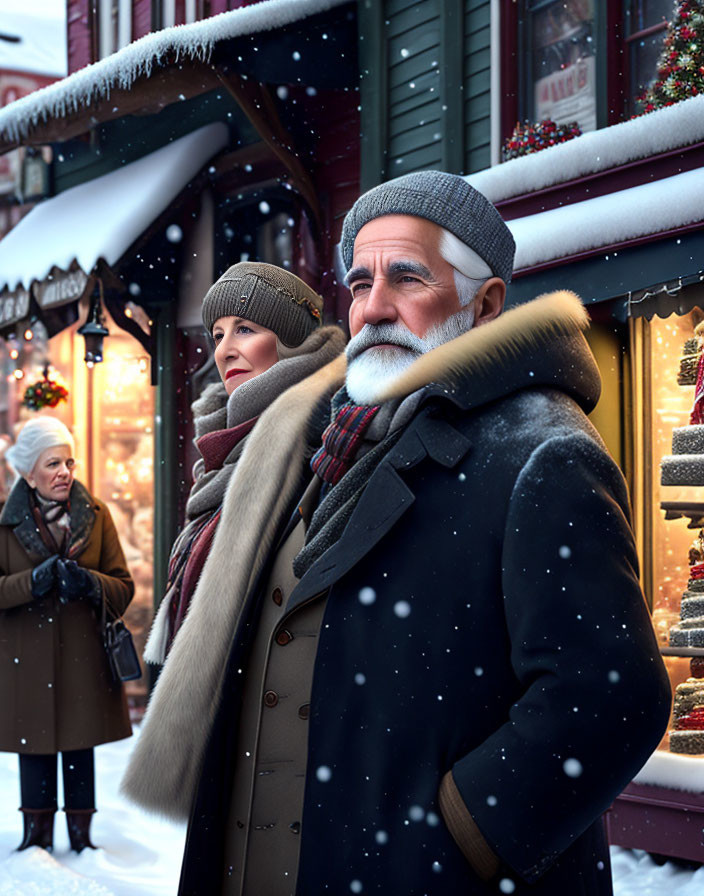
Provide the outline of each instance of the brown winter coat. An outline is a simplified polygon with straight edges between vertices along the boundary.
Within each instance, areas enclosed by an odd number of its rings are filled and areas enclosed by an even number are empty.
[[[62,605],[53,594],[37,601],[31,594],[31,569],[52,553],[41,540],[30,509],[30,489],[22,478],[15,484],[0,519],[0,751],[34,754],[80,749],[126,737],[132,734],[123,688],[113,683],[101,637],[100,620],[87,597]],[[80,566],[90,570],[99,579],[108,614],[121,616],[133,596],[134,588],[110,513],[104,504],[91,496],[80,483],[74,482],[71,492],[71,547],[83,543],[72,556]]]

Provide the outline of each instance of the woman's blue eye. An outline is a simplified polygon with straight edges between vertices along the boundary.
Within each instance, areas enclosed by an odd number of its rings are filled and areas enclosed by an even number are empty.
[[[249,327],[245,325],[240,325],[237,329],[238,334],[239,333],[253,333],[254,331]]]

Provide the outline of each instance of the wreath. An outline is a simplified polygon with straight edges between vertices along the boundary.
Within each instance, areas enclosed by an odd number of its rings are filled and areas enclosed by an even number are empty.
[[[48,368],[45,368],[43,372],[43,378],[26,388],[22,402],[22,405],[32,410],[36,411],[46,407],[55,407],[62,401],[67,401],[69,393],[65,387],[50,378]]]

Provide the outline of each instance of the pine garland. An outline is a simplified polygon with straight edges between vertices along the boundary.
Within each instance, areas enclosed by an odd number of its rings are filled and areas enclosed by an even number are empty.
[[[537,123],[530,123],[526,121],[522,124],[518,121],[512,134],[504,143],[502,150],[503,161],[506,161],[539,151],[548,147],[562,143],[581,135],[582,131],[576,121],[565,124],[558,125],[550,119],[545,119]]]
[[[656,80],[642,95],[637,98],[642,107],[642,111],[646,113],[671,105],[704,92],[704,0],[682,0],[677,5],[672,21],[668,25],[663,48],[658,63]]]

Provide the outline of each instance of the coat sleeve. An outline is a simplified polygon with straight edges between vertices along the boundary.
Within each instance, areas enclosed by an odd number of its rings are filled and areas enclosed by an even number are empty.
[[[31,592],[31,569],[23,570],[22,571],[6,575],[0,571],[0,611],[30,603],[33,599]]]
[[[553,438],[535,450],[518,477],[510,499],[502,553],[503,599],[513,669],[521,687],[521,696],[510,708],[508,720],[478,747],[455,763],[451,775],[471,825],[476,825],[492,851],[523,878],[534,882],[607,807],[644,764],[665,730],[669,716],[671,696],[669,681],[658,650],[649,614],[639,586],[634,542],[628,519],[628,497],[620,470],[589,436],[580,434]],[[462,849],[462,807],[451,830]]]
[[[122,616],[134,595],[134,583],[128,570],[124,555],[114,523],[107,507],[101,504],[100,509],[103,530],[102,536],[99,568],[90,570],[99,581],[108,613],[114,617]]]

